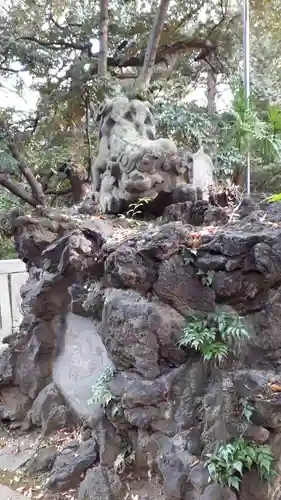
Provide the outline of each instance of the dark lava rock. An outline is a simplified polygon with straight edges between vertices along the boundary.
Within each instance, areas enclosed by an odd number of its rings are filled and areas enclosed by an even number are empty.
[[[242,483],[240,488],[239,495],[239,500],[264,500],[268,498],[268,483],[260,478],[256,470],[252,469],[252,470],[244,474]],[[280,490],[278,490],[279,495],[275,497],[275,495],[271,498],[276,498],[276,500],[279,500],[280,496]]]
[[[11,383],[13,374],[12,365],[12,352],[11,348],[3,345],[4,346],[0,346],[0,386],[2,385],[6,385],[10,383]]]
[[[24,419],[32,403],[29,397],[24,394],[22,394],[18,387],[9,386],[1,387],[0,408],[0,420],[3,419],[13,421],[19,420],[19,421]]]
[[[45,472],[51,469],[58,454],[57,448],[54,446],[49,446],[45,448],[40,448],[35,454],[30,461],[27,466],[27,470],[29,474],[33,475],[41,472]]]
[[[62,491],[77,486],[79,482],[81,474],[85,472],[89,467],[93,466],[97,459],[98,455],[98,449],[97,442],[93,439],[83,442],[77,449],[65,449],[56,459],[49,478],[46,485],[47,489]]]
[[[200,498],[202,500],[237,500],[237,495],[233,492],[228,488],[217,485],[209,485],[204,491]]]
[[[31,418],[34,425],[42,426],[44,435],[48,434],[58,429],[64,428],[70,420],[70,413],[61,394],[53,383],[52,383],[47,386],[39,393],[34,402],[31,411]]]
[[[211,207],[206,210],[204,214],[204,224],[209,225],[218,226],[227,224],[228,220],[228,216],[225,210],[221,207]]]
[[[117,475],[112,472],[110,472],[105,468],[99,466],[91,469],[87,471],[85,479],[82,482],[80,486],[78,496],[78,500],[120,500],[124,498],[124,495],[122,495],[122,486],[120,481]]]

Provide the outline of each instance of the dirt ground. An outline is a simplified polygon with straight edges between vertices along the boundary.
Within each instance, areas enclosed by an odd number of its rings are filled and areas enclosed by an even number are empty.
[[[21,434],[19,430],[11,431],[1,423],[0,432],[0,485],[4,485],[19,493],[24,497],[34,500],[77,500],[78,496],[78,489],[72,489],[68,491],[57,493],[49,492],[43,487],[46,480],[46,475],[35,477],[31,477],[22,471],[22,469],[30,456],[41,446],[55,445],[60,450],[68,440],[79,439],[80,430],[78,429],[59,431],[46,439],[43,439],[38,432]],[[162,489],[155,477],[138,478],[130,470],[128,474],[122,474],[122,483],[127,485],[127,492],[123,500],[138,500],[147,498],[150,500],[164,500]]]

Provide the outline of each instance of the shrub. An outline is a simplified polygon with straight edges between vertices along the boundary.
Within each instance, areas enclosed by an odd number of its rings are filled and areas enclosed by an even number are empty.
[[[210,481],[239,490],[242,476],[246,470],[250,470],[253,466],[257,467],[260,477],[268,481],[271,480],[275,473],[272,468],[273,458],[272,452],[270,447],[266,445],[258,445],[254,443],[248,442],[243,439],[238,439],[229,444],[222,445],[212,454],[207,454],[207,459],[205,464],[208,470],[210,477]]]
[[[6,235],[4,229],[3,221],[1,221],[0,234],[0,260],[13,259],[17,258],[17,254],[14,245],[13,240]],[[15,196],[6,191],[0,187],[0,217],[12,208],[19,206],[20,200]]]
[[[239,345],[249,339],[250,336],[243,323],[242,319],[235,313],[229,313],[222,312],[210,315],[203,319],[195,316],[190,317],[190,320],[184,329],[182,337],[179,342],[179,346],[190,347],[200,352],[204,360],[209,360],[213,359],[221,363],[228,355],[230,351],[234,353]]]
[[[16,259],[17,258],[17,254],[12,240],[4,237],[3,238],[0,234],[0,260],[12,259]]]
[[[242,416],[249,422],[251,422],[252,415],[255,409],[254,408],[250,403],[248,398],[240,398],[240,400],[239,401],[242,408]]]

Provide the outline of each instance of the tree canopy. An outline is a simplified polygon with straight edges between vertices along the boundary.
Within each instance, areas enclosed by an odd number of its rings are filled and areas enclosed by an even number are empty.
[[[135,85],[145,88],[153,98],[160,132],[174,138],[178,144],[194,151],[202,143],[213,155],[218,174],[231,175],[235,169],[243,169],[245,152],[251,148],[254,166],[258,171],[273,168],[275,175],[279,175],[280,99],[278,91],[280,77],[279,60],[281,37],[279,28],[281,8],[278,0],[251,0],[251,14],[252,96],[250,110],[246,109],[241,89],[242,62],[242,24],[240,4],[234,0],[104,0],[52,1],[13,0],[0,8],[0,85],[4,88],[12,84],[18,96],[27,91],[36,96],[36,106],[20,113],[15,107],[0,106],[0,185],[31,205],[78,202],[83,195],[90,173],[90,166],[96,153],[97,133],[94,118],[96,110],[104,97],[125,91]],[[232,90],[234,97],[233,104],[223,113],[216,111],[221,89],[226,85]],[[205,89],[206,101],[199,105],[187,98],[199,87]],[[26,80],[27,75],[30,83],[27,90]]]

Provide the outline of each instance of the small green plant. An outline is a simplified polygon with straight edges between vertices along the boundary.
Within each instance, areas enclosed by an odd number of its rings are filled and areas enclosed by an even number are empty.
[[[180,346],[190,347],[201,353],[204,360],[214,359],[220,363],[228,354],[228,346],[217,340],[217,331],[215,327],[211,325],[208,319],[201,319],[193,316],[189,319],[191,320],[184,329],[184,334],[179,343]]]
[[[197,249],[195,248],[185,248],[182,250],[182,254],[184,262],[185,265],[194,264],[197,253]]]
[[[195,316],[191,316],[188,323],[184,329],[182,337],[179,342],[179,346],[190,347],[200,352],[204,360],[209,360],[213,359],[220,363],[227,357],[230,351],[235,352],[238,344],[248,340],[250,336],[238,314],[222,313],[209,314],[206,318],[200,318]]]
[[[213,279],[215,272],[212,270],[205,271],[199,268],[196,273],[196,275],[200,280],[204,287],[205,286],[210,287],[212,284]],[[182,252],[183,259],[185,265],[190,265],[195,266],[195,264],[197,253],[197,249],[195,248],[184,248]]]
[[[215,272],[211,270],[209,270],[206,272],[200,269],[199,269],[196,274],[199,278],[200,280],[204,287],[205,286],[210,287],[212,284],[213,279]]]
[[[226,342],[231,350],[234,352],[243,344],[250,339],[251,335],[249,330],[245,327],[245,321],[236,313],[232,313],[222,312],[214,315],[214,321],[216,322],[217,328],[223,342]]]
[[[212,454],[207,454],[207,459],[205,464],[208,470],[210,477],[210,482],[216,483],[233,488],[239,491],[242,476],[246,470],[250,470],[255,465],[261,478],[270,481],[275,474],[272,468],[273,460],[272,452],[270,447],[266,445],[258,445],[254,443],[245,441],[244,439],[236,439],[231,443],[222,445]]]
[[[144,205],[145,204],[149,203],[152,200],[149,198],[142,198],[138,200],[138,202],[130,204],[129,206],[129,210],[127,212],[127,217],[133,219],[138,215],[142,213],[142,211],[140,210]]]
[[[278,193],[266,198],[265,201],[268,201],[270,203],[277,202],[281,201],[281,193]]]
[[[91,405],[93,404],[101,406],[104,408],[106,408],[110,402],[116,399],[108,387],[108,383],[113,379],[115,373],[111,366],[107,366],[104,371],[98,379],[96,383],[92,388],[92,397],[88,400],[88,404]]]
[[[247,398],[240,398],[239,402],[242,408],[242,416],[249,422],[251,422],[251,418],[254,411],[254,407],[249,403],[249,399]]]
[[[116,473],[121,474],[123,473],[126,467],[132,467],[135,461],[135,453],[132,449],[131,445],[129,443],[123,442],[121,446],[121,448],[120,452],[116,458],[114,462],[113,468]]]

